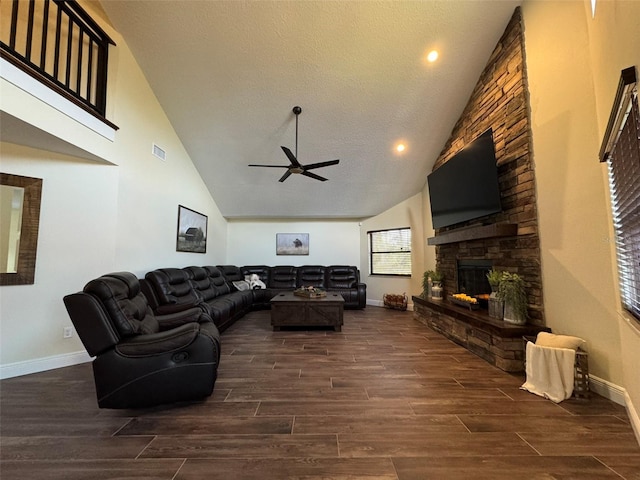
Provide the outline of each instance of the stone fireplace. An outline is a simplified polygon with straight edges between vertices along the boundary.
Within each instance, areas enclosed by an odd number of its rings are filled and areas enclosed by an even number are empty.
[[[435,237],[428,239],[428,243],[436,246],[436,267],[444,276],[444,296],[460,292],[461,288],[469,289],[467,275],[483,281],[481,272],[459,272],[459,264],[485,262],[495,269],[517,273],[524,279],[528,298],[528,323],[545,326],[543,302],[535,175],[531,152],[531,136],[521,11],[517,8],[482,73],[466,107],[456,124],[449,139],[434,166],[434,170],[489,128],[493,131],[502,209],[499,213],[436,230]],[[488,282],[484,286],[489,293]]]
[[[538,331],[546,330],[543,304],[541,267],[534,165],[531,153],[531,134],[521,9],[517,8],[488,61],[464,110],[434,166],[434,170],[489,128],[493,130],[502,209],[499,213],[436,230],[434,237],[428,239],[428,245],[436,245],[436,269],[443,274],[444,297],[457,292],[472,294],[491,292],[485,274],[490,268],[519,274],[524,280],[528,302],[528,325],[516,327],[499,320],[489,318],[486,310],[473,311],[452,305],[445,300],[438,302],[413,296],[416,318],[505,371],[522,371],[524,358],[523,335],[535,335]]]

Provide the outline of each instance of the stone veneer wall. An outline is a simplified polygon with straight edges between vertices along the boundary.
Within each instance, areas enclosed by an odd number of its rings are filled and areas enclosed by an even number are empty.
[[[446,294],[454,293],[457,288],[456,260],[476,258],[493,260],[494,269],[505,270],[517,273],[523,277],[526,284],[529,304],[529,322],[536,325],[545,325],[544,318],[534,170],[531,153],[531,134],[524,52],[525,52],[521,11],[517,8],[504,33],[490,57],[463,113],[454,127],[451,136],[434,165],[434,169],[446,162],[449,158],[488,129],[492,127],[495,145],[503,212],[437,230],[435,235],[460,228],[497,223],[515,223],[519,226],[517,236],[466,241],[436,246],[436,268],[444,274],[444,289]]]

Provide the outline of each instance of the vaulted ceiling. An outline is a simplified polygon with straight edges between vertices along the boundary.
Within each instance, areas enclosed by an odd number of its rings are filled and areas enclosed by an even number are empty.
[[[223,215],[229,218],[363,218],[378,214],[421,191],[434,162],[462,111],[483,68],[520,0],[328,1],[101,0],[103,8],[132,51]],[[325,183],[297,174],[280,183],[284,168],[250,168],[248,164],[288,165],[282,146],[295,150],[295,116],[291,109],[297,105],[303,108],[299,118],[298,159],[304,164],[340,159],[340,164],[312,171],[329,179]],[[439,59],[429,64],[425,55],[435,48],[439,53]],[[401,154],[394,149],[400,141],[407,146]]]

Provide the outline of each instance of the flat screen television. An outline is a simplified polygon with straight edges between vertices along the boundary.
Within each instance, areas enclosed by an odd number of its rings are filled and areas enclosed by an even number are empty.
[[[435,229],[444,227],[496,213],[501,212],[500,193],[492,130],[489,129],[430,174],[427,178],[431,205],[432,223]]]

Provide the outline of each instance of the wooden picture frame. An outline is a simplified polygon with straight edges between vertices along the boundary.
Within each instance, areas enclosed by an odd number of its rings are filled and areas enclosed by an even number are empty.
[[[199,253],[206,253],[207,241],[207,231],[208,217],[189,208],[179,205],[178,208],[178,217],[176,241],[176,251],[180,252]]]

